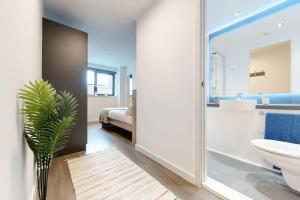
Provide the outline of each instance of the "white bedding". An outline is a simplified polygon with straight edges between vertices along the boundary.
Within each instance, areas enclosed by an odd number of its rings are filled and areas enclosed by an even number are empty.
[[[125,110],[110,110],[109,115],[108,113],[108,118],[120,121],[125,123],[132,124],[132,116],[126,115],[128,114],[127,109]]]

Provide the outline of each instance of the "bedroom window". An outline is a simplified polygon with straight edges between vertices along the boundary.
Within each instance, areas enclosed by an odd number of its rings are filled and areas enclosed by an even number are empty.
[[[116,72],[103,70],[91,68],[88,68],[87,73],[88,94],[88,95],[103,96],[114,96],[115,94],[115,76]]]
[[[88,91],[88,95],[94,95],[95,93],[94,89],[95,87],[95,72],[91,70],[88,70],[87,73],[87,82],[88,86],[87,91]]]

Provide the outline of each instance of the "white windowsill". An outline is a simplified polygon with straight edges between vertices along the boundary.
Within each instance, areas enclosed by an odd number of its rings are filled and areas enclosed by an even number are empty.
[[[97,96],[93,95],[87,95],[89,99],[89,97],[96,98],[117,98],[117,96],[107,96],[101,95]]]

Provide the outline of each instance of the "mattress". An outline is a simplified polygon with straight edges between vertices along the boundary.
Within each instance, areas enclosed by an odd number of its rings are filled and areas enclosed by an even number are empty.
[[[108,115],[108,118],[120,121],[128,124],[132,124],[132,116],[128,116],[127,114],[127,110],[111,110]]]

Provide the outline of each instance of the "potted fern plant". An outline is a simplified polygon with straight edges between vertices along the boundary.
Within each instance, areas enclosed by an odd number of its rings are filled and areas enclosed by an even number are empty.
[[[52,85],[46,81],[40,80],[39,81],[31,82],[25,86],[25,88],[20,90],[19,97],[23,102],[23,106],[21,114],[23,115],[25,121],[24,136],[29,147],[33,152],[36,162],[36,166],[38,195],[40,200],[46,200],[48,175],[52,159],[58,155],[58,152],[64,148],[68,140],[71,129],[75,122],[77,101],[73,95],[68,92],[63,92],[58,94]]]

